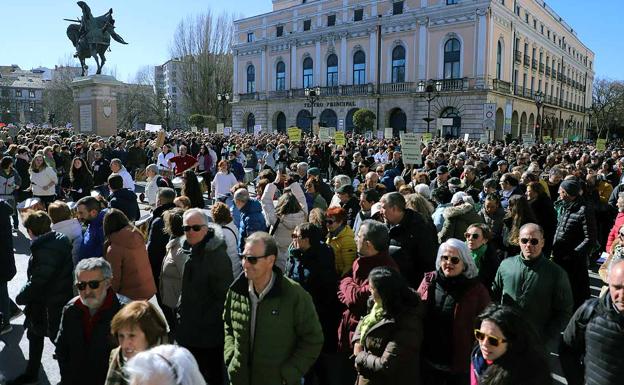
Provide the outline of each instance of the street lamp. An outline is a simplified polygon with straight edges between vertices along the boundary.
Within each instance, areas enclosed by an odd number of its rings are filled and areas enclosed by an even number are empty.
[[[225,109],[227,104],[229,101],[230,97],[229,93],[225,92],[227,93],[218,93],[217,95],[217,99],[221,105],[222,107],[222,111],[223,123],[225,126],[226,120],[226,113]]]
[[[165,107],[166,116],[166,120],[165,131],[168,131],[170,127],[169,122],[170,117],[169,113],[171,102],[166,96],[162,101]]]
[[[29,107],[30,117],[30,122],[33,123],[34,123],[33,114],[33,107],[31,106]]]
[[[587,109],[586,107],[586,114],[587,114],[589,119],[588,122],[588,127],[587,125],[586,130],[591,136],[591,120],[593,112],[593,108],[592,107],[588,107]],[[591,139],[590,137],[589,139]]]
[[[318,101],[321,95],[321,90],[319,86],[317,86],[313,88],[305,88],[304,92],[305,94],[306,99],[310,104],[311,108],[310,117],[310,131],[312,131],[313,125],[313,120],[315,119],[314,112],[314,103]]]
[[[421,80],[418,84],[418,91],[421,95],[427,101],[428,105],[427,117],[422,119],[427,122],[427,133],[431,132],[430,131],[430,123],[434,120],[430,115],[431,111],[430,109],[431,103],[438,95],[442,88],[442,82],[438,79],[433,85],[431,81],[427,84]]]
[[[540,142],[543,142],[542,113],[540,113],[540,110],[543,106],[544,96],[541,91],[537,91],[535,95],[535,102],[537,109],[537,114],[538,120],[537,125],[540,129]],[[534,127],[534,139],[535,137],[535,131],[536,127]]]

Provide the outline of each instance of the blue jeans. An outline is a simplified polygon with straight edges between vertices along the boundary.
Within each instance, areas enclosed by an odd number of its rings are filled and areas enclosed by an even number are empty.
[[[0,327],[1,327],[10,322],[10,316],[11,318],[10,309],[10,299],[9,299],[7,283],[6,281],[0,281],[0,311],[1,315],[0,322]]]

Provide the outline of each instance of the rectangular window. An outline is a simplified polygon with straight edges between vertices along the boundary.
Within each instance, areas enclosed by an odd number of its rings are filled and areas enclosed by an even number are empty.
[[[535,19],[533,19],[533,25],[534,29],[537,29],[537,20]]]
[[[363,19],[363,8],[359,8],[361,9],[355,9],[354,12],[354,20],[355,22],[364,20]]]
[[[254,34],[253,32],[249,32],[248,34],[247,32],[247,42],[253,42],[254,40]]]
[[[22,96],[22,91],[20,90],[16,90],[15,93],[16,98],[21,98]]]
[[[528,12],[525,12],[525,21],[528,25],[529,21],[529,16]]]
[[[311,27],[311,21],[309,18],[308,20],[304,20],[303,25],[303,30],[305,31],[309,31]]]
[[[403,1],[396,1],[394,2],[393,3],[393,15],[403,14]]]
[[[540,33],[543,34],[544,34],[544,25],[540,25]]]
[[[457,4],[457,0],[447,0],[446,3],[448,5],[450,5]]]
[[[283,35],[283,25],[282,27],[281,25],[276,27],[276,36],[278,37],[282,37]]]
[[[327,25],[328,27],[333,26],[335,26],[336,19],[336,15],[334,14],[330,15],[328,15],[327,20]]]
[[[29,98],[35,98],[35,91],[31,90],[29,92]]]

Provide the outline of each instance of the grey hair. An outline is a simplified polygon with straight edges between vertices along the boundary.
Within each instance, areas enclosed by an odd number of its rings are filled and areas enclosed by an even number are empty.
[[[245,244],[249,243],[251,244],[261,242],[264,246],[264,255],[274,255],[277,261],[278,254],[278,250],[277,243],[273,236],[266,232],[258,231],[248,236],[245,240]]]
[[[149,164],[146,168],[146,172],[149,171],[151,171],[155,173],[156,174],[158,174],[158,168],[156,164]]]
[[[204,220],[204,224],[208,225],[208,224],[212,222],[211,218],[210,217],[205,210],[198,208],[191,208],[184,212],[183,217],[183,221],[187,220],[189,217],[195,214],[199,214]]]
[[[297,164],[297,169],[300,170],[300,169],[305,170],[307,171],[309,166],[308,163],[304,162],[301,162]]]
[[[336,181],[340,183],[340,187],[351,184],[351,179],[349,176],[342,174],[341,174],[334,177],[334,184]]]
[[[173,203],[176,197],[176,193],[174,189],[167,187],[163,187],[158,189],[157,198],[160,199],[160,203],[162,204]]]
[[[358,231],[362,233],[363,240],[369,241],[376,250],[381,252],[387,250],[389,246],[389,232],[388,228],[385,224],[375,220],[368,219],[364,221],[360,226],[360,230]]]
[[[207,385],[192,354],[184,347],[173,345],[158,345],[148,350],[139,353],[128,361],[123,369],[128,378],[128,383],[145,385],[149,384],[158,385],[168,385],[172,384],[185,385]]]
[[[538,231],[541,235],[543,239],[544,237],[544,232],[543,228],[539,224],[533,223],[527,223],[523,225],[520,228],[518,233],[520,233],[526,229],[531,228],[538,230]]]
[[[474,201],[472,197],[468,194],[464,192],[460,191],[461,192],[456,192],[453,196],[451,200],[451,204],[455,205],[459,203],[468,203],[474,206]]]
[[[396,185],[396,184],[401,182],[405,183],[405,181],[403,177],[401,176],[396,176],[393,181],[393,184]]]
[[[462,273],[465,276],[469,279],[476,277],[478,274],[478,270],[474,261],[471,255],[468,247],[465,242],[454,238],[450,238],[445,242],[441,244],[438,250],[436,261],[436,270],[440,270],[441,261],[441,257],[443,256],[446,249],[449,248],[455,249],[458,252],[459,256],[463,262],[465,267]]]
[[[249,202],[250,196],[248,190],[247,190],[243,188],[238,188],[240,189],[236,190],[233,197],[235,201],[239,201],[245,203]]]
[[[110,163],[114,163],[118,164],[120,168],[124,166],[122,162],[119,158],[113,158]]]
[[[99,257],[97,258],[89,258],[83,259],[79,261],[75,268],[75,280],[77,281],[80,273],[84,271],[92,271],[98,269],[102,272],[103,279],[108,279],[112,278],[112,268],[109,262],[103,258]]]
[[[391,192],[383,195],[380,200],[383,203],[387,203],[389,207],[393,207],[397,208],[402,211],[405,211],[406,203],[404,196],[397,192]]]
[[[620,263],[624,262],[624,258],[618,253],[614,253],[615,258],[610,261],[607,271],[607,281],[609,281],[609,278],[611,274],[611,271]]]

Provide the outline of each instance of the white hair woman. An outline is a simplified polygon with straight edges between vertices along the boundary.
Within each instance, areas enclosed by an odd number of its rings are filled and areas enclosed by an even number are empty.
[[[427,331],[424,336],[422,356],[424,365],[422,366],[424,383],[460,383],[469,376],[470,355],[473,344],[472,328],[477,317],[490,302],[488,291],[479,280],[478,271],[466,243],[452,237],[440,245],[436,261],[436,271],[426,273],[418,291],[427,308],[427,313],[424,324]]]
[[[124,372],[129,376],[129,385],[207,385],[200,372],[196,361],[192,354],[186,349],[182,347],[174,345],[160,345],[148,350],[138,353],[131,359],[127,363],[124,368]]]

